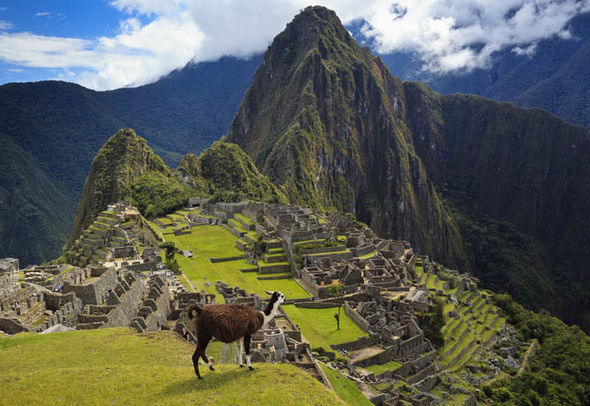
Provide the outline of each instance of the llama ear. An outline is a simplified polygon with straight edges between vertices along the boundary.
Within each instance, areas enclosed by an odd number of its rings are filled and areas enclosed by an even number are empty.
[[[265,293],[269,295],[270,296],[272,296],[273,292],[270,292],[265,290]]]

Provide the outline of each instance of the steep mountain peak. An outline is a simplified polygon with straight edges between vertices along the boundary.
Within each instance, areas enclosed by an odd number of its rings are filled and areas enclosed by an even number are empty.
[[[70,240],[70,244],[77,239],[82,230],[89,226],[99,213],[104,210],[111,203],[130,197],[130,186],[142,179],[143,175],[147,173],[156,173],[162,178],[174,182],[171,171],[165,164],[160,157],[156,155],[148,145],[145,139],[139,136],[131,129],[122,129],[110,137],[100,149],[94,159],[82,193],[76,219]]]
[[[286,29],[275,38],[275,41],[283,41],[287,38],[291,40],[290,44],[301,43],[309,43],[311,39],[316,40],[323,38],[332,37],[350,43],[354,43],[354,41],[339,19],[335,12],[322,6],[309,6],[300,13],[287,25]]]
[[[265,54],[263,62],[245,96],[228,133],[228,141],[237,143],[251,156],[257,167],[285,192],[291,202],[314,207],[352,212],[382,235],[408,239],[421,250],[443,257],[454,256],[460,247],[450,245],[455,232],[411,142],[411,135],[404,123],[406,107],[402,83],[390,74],[381,61],[356,43],[333,12],[322,7],[313,7],[303,10],[275,39]]]
[[[335,59],[339,63],[345,64],[360,56],[372,58],[370,52],[361,48],[354,40],[341,22],[335,12],[324,7],[318,6],[310,6],[305,9],[292,20],[280,34],[276,36],[264,57],[263,64],[269,77],[288,77],[306,61],[310,60],[319,66],[321,60]]]

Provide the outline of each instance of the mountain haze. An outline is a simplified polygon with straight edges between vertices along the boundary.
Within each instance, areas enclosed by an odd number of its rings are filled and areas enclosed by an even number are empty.
[[[590,194],[587,183],[590,158],[588,130],[567,124],[543,111],[522,109],[472,96],[441,96],[422,84],[400,81],[391,75],[381,60],[357,45],[333,12],[321,7],[308,8],[296,17],[269,47],[228,133],[228,140],[240,145],[293,202],[350,211],[383,236],[408,239],[416,249],[450,265],[472,270],[498,291],[506,290],[531,307],[543,307],[589,327],[587,316],[589,308],[589,247]]]

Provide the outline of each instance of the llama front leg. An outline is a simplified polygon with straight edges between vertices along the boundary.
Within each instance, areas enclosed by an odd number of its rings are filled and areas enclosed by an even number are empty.
[[[243,360],[242,355],[244,350],[243,347],[243,342],[241,338],[235,343],[238,359],[238,363],[241,369],[243,366]],[[239,341],[239,345],[238,347],[238,343]],[[239,346],[239,350],[238,348]]]
[[[204,349],[202,353],[202,357],[203,361],[207,364],[208,368],[212,371],[214,371],[211,360],[206,356],[206,349]]]
[[[248,367],[249,370],[254,370],[254,369],[251,364],[250,347],[251,340],[251,336],[249,335],[245,336],[244,337],[244,344],[246,356],[246,360]]]

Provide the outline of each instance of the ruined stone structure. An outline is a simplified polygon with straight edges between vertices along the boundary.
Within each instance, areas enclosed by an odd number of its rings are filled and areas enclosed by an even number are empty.
[[[214,214],[227,223],[226,228],[240,239],[235,245],[251,256],[253,252],[254,241],[241,230],[251,227],[262,237],[265,250],[260,258],[266,262],[287,260],[294,275],[315,300],[295,300],[296,306],[307,307],[332,307],[339,301],[343,301],[346,314],[368,333],[369,337],[332,347],[336,351],[346,351],[351,361],[348,366],[341,365],[341,371],[351,379],[389,387],[370,400],[377,404],[396,404],[400,399],[415,404],[426,404],[433,399],[427,392],[440,382],[441,367],[437,363],[435,349],[424,335],[417,322],[416,313],[429,311],[431,305],[430,292],[417,277],[416,262],[419,261],[425,272],[435,273],[434,284],[442,289],[457,288],[458,294],[465,290],[474,290],[478,281],[468,275],[445,269],[425,256],[417,256],[408,242],[382,239],[362,224],[342,214],[330,214],[324,217],[309,209],[262,203],[244,202],[240,203],[211,205]],[[216,287],[228,300],[258,307],[257,298],[217,281]],[[279,330],[286,334],[283,328],[268,331],[268,338],[262,333],[256,338],[260,341],[258,359],[272,360],[270,341],[275,340],[280,345]],[[376,375],[364,368],[390,362],[399,363],[399,367]],[[401,380],[418,395],[406,399],[394,388],[393,382]],[[335,302],[329,290],[335,285],[340,285],[343,296]],[[260,269],[242,270],[262,273]]]
[[[0,274],[11,273],[15,273],[19,272],[19,260],[15,258],[2,258],[4,259],[0,259]]]

